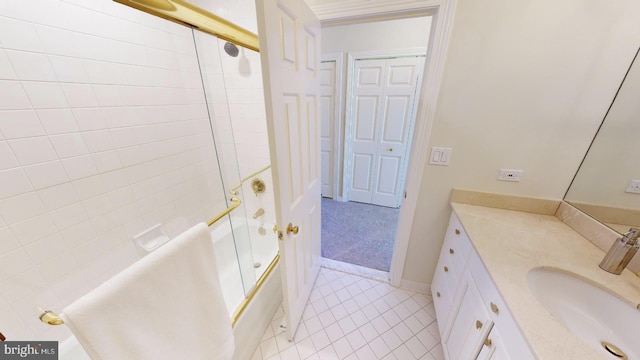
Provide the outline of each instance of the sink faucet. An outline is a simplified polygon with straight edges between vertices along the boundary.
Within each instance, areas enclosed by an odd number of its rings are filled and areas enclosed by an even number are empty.
[[[602,261],[599,266],[604,270],[613,274],[619,275],[628,264],[636,253],[640,247],[639,236],[640,238],[640,229],[636,228],[630,228],[630,230],[621,237],[616,239]]]

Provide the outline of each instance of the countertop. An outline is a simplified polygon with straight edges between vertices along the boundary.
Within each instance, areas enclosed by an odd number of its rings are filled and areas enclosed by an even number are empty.
[[[605,253],[554,216],[455,203],[451,204],[477,252],[485,265],[525,337],[539,360],[573,360],[603,360],[599,354],[581,341],[562,324],[553,318],[528,288],[527,274],[532,268],[544,266],[560,268],[574,273],[591,280],[592,282],[618,294],[632,304],[640,304],[640,279],[627,269],[620,275],[609,274],[598,267]]]

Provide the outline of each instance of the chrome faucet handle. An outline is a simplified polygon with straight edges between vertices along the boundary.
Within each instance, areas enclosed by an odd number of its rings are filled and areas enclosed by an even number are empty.
[[[630,230],[624,234],[622,239],[625,243],[630,245],[634,245],[638,244],[638,241],[640,237],[640,229],[636,228],[630,228]]]
[[[605,256],[599,266],[604,270],[613,274],[619,275],[628,264],[640,248],[640,242],[638,242],[640,235],[640,229],[636,228],[632,228],[622,236],[617,238],[613,243]]]

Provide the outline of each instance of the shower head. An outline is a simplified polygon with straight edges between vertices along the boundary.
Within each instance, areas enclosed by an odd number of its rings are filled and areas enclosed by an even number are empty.
[[[228,42],[226,42],[224,46],[224,50],[229,56],[233,57],[237,57],[239,53],[239,49],[238,48],[235,44]]]

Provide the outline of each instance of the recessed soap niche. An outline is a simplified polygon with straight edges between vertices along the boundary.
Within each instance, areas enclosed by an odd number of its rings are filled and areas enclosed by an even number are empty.
[[[155,250],[164,244],[169,241],[169,237],[162,228],[162,224],[158,224],[138,234],[133,237],[134,242],[139,253],[144,256]]]

